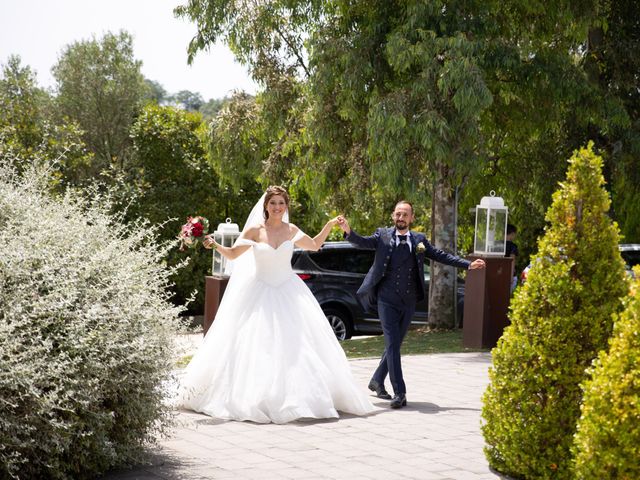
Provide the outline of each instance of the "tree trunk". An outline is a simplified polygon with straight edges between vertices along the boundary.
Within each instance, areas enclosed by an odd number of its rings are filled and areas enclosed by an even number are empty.
[[[448,165],[440,164],[436,166],[436,175],[432,203],[432,244],[437,248],[452,253],[456,251],[455,240],[455,190],[451,184]],[[455,324],[454,308],[455,298],[455,284],[456,268],[437,262],[431,261],[431,276],[429,294],[429,316],[428,320],[429,326],[437,328],[453,328]]]

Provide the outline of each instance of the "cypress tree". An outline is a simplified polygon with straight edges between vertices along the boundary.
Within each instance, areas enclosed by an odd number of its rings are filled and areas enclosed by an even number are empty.
[[[578,423],[574,446],[575,460],[575,477],[580,480],[597,479],[614,479],[631,480],[640,478],[640,276],[640,268],[636,268],[636,279],[625,302],[626,307],[622,314],[614,318],[614,334],[611,338],[609,352],[601,352],[593,368],[592,378],[586,382],[583,403],[581,409],[582,415]]]
[[[548,225],[525,285],[517,291],[511,305],[510,324],[494,350],[489,385],[483,399],[483,432],[486,443],[485,452],[493,468],[518,478],[571,478],[571,446],[580,412],[582,393],[580,386],[587,376],[586,370],[600,351],[606,348],[612,328],[612,314],[621,309],[621,300],[627,288],[623,262],[618,251],[619,235],[617,225],[606,215],[611,201],[604,187],[601,158],[595,154],[591,142],[588,147],[575,152],[570,160],[566,180],[554,194],[552,204],[546,215]]]

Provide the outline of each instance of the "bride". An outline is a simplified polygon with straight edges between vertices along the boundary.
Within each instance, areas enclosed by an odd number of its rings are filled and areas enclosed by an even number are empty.
[[[374,408],[363,391],[354,381],[345,355],[321,309],[311,292],[292,270],[291,261],[294,245],[307,250],[319,250],[338,219],[331,219],[313,239],[288,221],[289,198],[285,188],[271,185],[255,207],[234,247],[223,247],[208,237],[204,246],[213,246],[232,263],[232,274],[214,322],[187,368],[181,387],[179,401],[181,406],[221,419],[246,420],[262,423],[285,423],[301,418],[337,418],[338,411],[363,416]]]

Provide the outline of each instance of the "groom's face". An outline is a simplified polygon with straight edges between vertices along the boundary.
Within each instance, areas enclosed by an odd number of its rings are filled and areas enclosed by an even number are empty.
[[[397,230],[402,232],[408,229],[413,221],[414,217],[411,205],[405,203],[397,204],[392,215],[392,219]]]

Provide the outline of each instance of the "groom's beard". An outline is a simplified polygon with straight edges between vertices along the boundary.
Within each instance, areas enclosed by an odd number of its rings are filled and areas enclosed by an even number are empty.
[[[403,231],[408,229],[409,225],[405,221],[401,220],[397,220],[396,222],[395,220],[395,226],[397,230]]]

